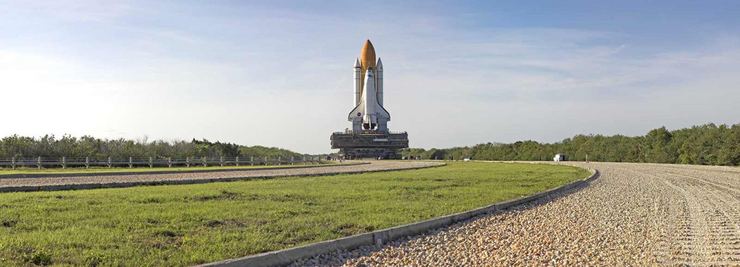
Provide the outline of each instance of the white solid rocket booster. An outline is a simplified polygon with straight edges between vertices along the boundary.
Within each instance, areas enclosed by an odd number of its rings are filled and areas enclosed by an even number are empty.
[[[359,58],[357,58],[354,67],[354,102],[353,102],[355,106],[359,104],[361,92],[362,82],[363,78],[361,73],[362,69]]]

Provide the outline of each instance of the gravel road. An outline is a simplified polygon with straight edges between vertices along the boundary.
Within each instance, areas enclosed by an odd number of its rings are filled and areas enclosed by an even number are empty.
[[[341,251],[308,259],[294,264],[298,266],[490,266],[553,265],[568,266],[595,265],[599,266],[658,265],[740,266],[740,168],[649,164],[613,163],[570,163],[600,170],[601,176],[587,187],[544,203],[533,203],[518,207],[511,211],[479,217],[419,236],[390,243],[380,247],[370,246],[351,251]]]
[[[14,191],[27,190],[36,191],[55,186],[66,185],[87,185],[126,184],[132,186],[156,182],[175,183],[179,181],[196,182],[200,181],[205,182],[217,180],[225,180],[290,176],[309,175],[320,175],[350,173],[380,171],[409,169],[436,166],[443,164],[438,162],[396,161],[370,161],[369,164],[325,166],[308,168],[257,169],[250,169],[226,171],[202,172],[190,172],[159,174],[131,174],[119,175],[81,176],[34,178],[0,178],[0,191]]]

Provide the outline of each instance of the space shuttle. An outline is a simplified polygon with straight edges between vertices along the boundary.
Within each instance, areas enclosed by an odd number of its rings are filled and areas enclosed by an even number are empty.
[[[388,132],[387,122],[390,121],[390,114],[383,106],[383,68],[381,58],[376,59],[376,54],[373,45],[368,39],[362,48],[360,57],[356,59],[354,66],[354,109],[348,114],[348,120],[352,122],[354,132],[357,133],[367,131]]]

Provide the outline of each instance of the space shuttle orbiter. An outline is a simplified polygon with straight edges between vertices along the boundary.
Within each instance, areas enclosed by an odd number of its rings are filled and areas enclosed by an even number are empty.
[[[348,120],[352,122],[353,126],[353,131],[357,132],[366,131],[375,131],[388,132],[387,122],[390,121],[390,114],[383,106],[383,66],[379,57],[376,62],[376,56],[374,48],[370,40],[367,40],[362,48],[360,58],[356,59],[354,67],[354,90],[355,94],[354,101],[355,108],[348,114]]]

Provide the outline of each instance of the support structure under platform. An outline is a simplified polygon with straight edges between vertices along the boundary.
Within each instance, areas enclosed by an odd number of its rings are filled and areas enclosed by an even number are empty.
[[[371,158],[394,159],[400,157],[398,150],[404,148],[408,148],[408,136],[406,132],[399,133],[395,133],[380,131],[347,131],[343,132],[336,132],[331,135],[331,144],[333,149],[340,149],[339,153],[341,157],[348,159]]]

